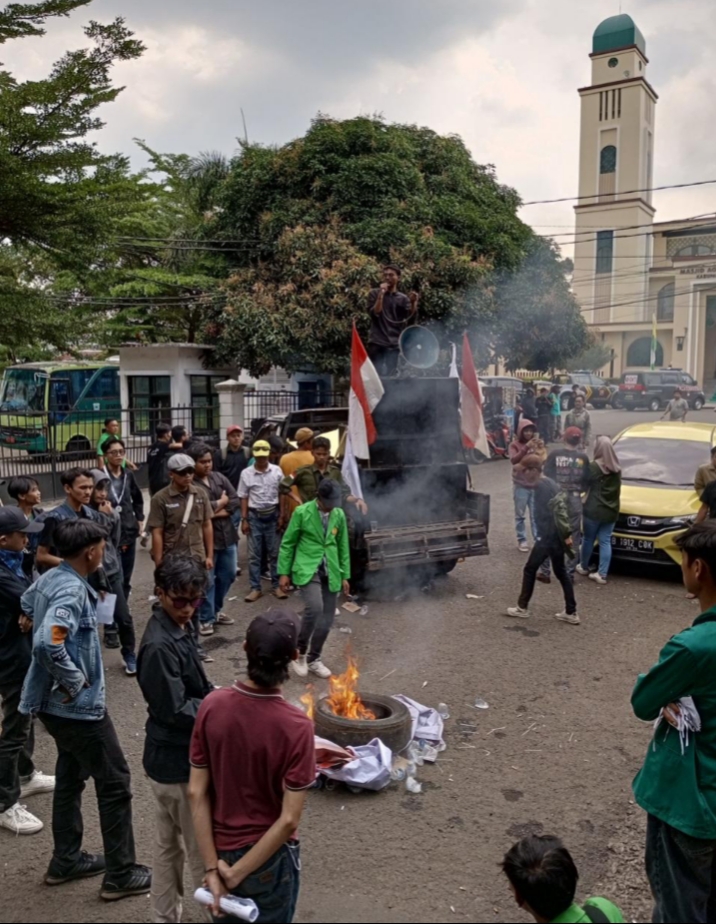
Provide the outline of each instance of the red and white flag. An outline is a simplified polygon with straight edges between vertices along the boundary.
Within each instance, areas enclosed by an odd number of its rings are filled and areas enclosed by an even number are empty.
[[[351,385],[349,401],[349,420],[346,450],[343,467],[343,474],[354,496],[363,498],[357,460],[370,460],[370,446],[377,440],[377,433],[373,419],[373,412],[385,393],[383,384],[369,356],[354,324],[353,330],[352,349]]]
[[[483,412],[483,397],[467,333],[465,333],[463,342],[462,361],[462,370],[460,382],[461,408],[463,443],[466,449],[477,449],[489,459],[490,454]]]

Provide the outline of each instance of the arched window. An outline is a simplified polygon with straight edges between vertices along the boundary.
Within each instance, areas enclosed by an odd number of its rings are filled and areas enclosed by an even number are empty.
[[[627,359],[627,363],[629,367],[651,367],[651,361],[652,337],[643,337],[632,343],[628,350]],[[664,351],[661,344],[657,341],[656,362],[656,366],[661,368],[664,364]]]
[[[616,173],[617,167],[617,148],[613,145],[609,145],[602,149],[600,157],[600,173],[603,175]]]
[[[675,283],[670,283],[662,288],[658,294],[658,321],[670,322],[674,320],[675,300]]]
[[[714,253],[713,248],[707,245],[702,245],[692,244],[679,249],[675,255],[677,257],[702,256],[710,255]]]

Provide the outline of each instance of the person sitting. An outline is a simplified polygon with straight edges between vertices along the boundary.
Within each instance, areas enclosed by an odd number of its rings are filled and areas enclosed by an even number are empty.
[[[582,906],[575,903],[579,872],[570,853],[559,838],[551,836],[532,836],[523,839],[513,846],[504,859],[502,868],[509,881],[518,907],[531,916],[540,924],[555,922],[562,924],[589,922],[612,922],[623,924],[625,919],[619,909],[612,903],[602,898],[591,898]]]

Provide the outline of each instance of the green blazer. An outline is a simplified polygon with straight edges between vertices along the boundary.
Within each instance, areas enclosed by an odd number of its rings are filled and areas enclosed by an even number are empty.
[[[663,650],[658,664],[647,674],[640,677],[633,694],[632,702],[637,718],[653,723],[662,708],[684,697],[692,696],[702,721],[702,731],[690,736],[689,743],[682,753],[678,732],[664,721],[650,744],[644,766],[634,782],[635,800],[645,811],[679,831],[694,838],[706,840],[716,840],[716,689],[713,682],[716,671],[716,608],[701,615],[690,628],[673,637]]]
[[[295,511],[281,546],[278,564],[278,573],[283,576],[291,576],[296,587],[303,587],[312,581],[324,558],[327,562],[330,592],[340,592],[343,580],[349,580],[351,576],[348,526],[344,511],[340,508],[333,510],[330,516],[328,530],[324,534],[323,521],[315,500],[298,507]]]

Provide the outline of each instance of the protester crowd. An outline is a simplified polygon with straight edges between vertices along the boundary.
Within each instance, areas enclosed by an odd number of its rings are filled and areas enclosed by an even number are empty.
[[[219,921],[219,900],[228,893],[255,901],[261,922],[291,922],[298,899],[301,863],[296,831],[316,775],[314,724],[281,695],[291,670],[299,680],[332,676],[323,654],[340,594],[355,593],[361,572],[360,539],[368,509],[350,490],[326,440],[302,429],[293,449],[274,439],[257,439],[248,452],[240,426],[230,427],[222,450],[192,439],[185,429],[161,424],[146,459],[151,500],[148,512],[114,420],[108,422],[97,449],[96,469],[71,468],[61,475],[66,500],[52,510],[42,510],[39,487],[31,477],[14,478],[7,487],[17,506],[0,507],[0,693],[3,715],[0,743],[0,827],[15,835],[35,835],[44,825],[20,800],[53,791],[53,851],[44,880],[49,887],[101,876],[100,896],[107,902],[150,893],[153,922],[179,922],[183,912],[185,867],[195,887],[205,884],[213,896],[212,915]],[[636,717],[658,725],[633,793],[648,816],[646,867],[656,906],[654,922],[716,921],[716,689],[716,450],[694,479],[703,504],[698,522],[682,536],[684,583],[704,611],[695,624],[668,641],[655,667],[638,679],[632,702]],[[558,392],[544,389],[536,400],[527,393],[511,451],[517,547],[529,554],[518,604],[508,615],[526,619],[537,582],[560,581],[566,606],[556,619],[578,626],[578,576],[606,584],[611,562],[611,538],[619,512],[621,470],[614,444],[605,436],[594,437],[583,395],[577,393],[563,428]],[[603,898],[576,903],[579,873],[564,843],[551,836],[525,838],[508,851],[502,866],[518,906],[539,922],[624,921],[617,907]],[[156,805],[152,870],[137,862],[132,819],[132,781],[107,700],[101,641],[108,648],[120,647],[126,675],[137,678],[148,711],[143,765]],[[250,605],[258,604],[269,587],[273,604],[250,622],[244,645],[248,677],[225,689],[215,689],[205,670],[211,659],[201,642],[234,622],[223,607],[239,571],[240,537],[248,537]],[[138,541],[151,546],[156,601],[139,645],[132,612],[132,578]],[[391,267],[372,307],[385,313],[373,354],[391,368],[390,311],[412,318],[418,302],[392,299],[399,274]],[[82,793],[89,778],[96,787],[104,854],[83,850]],[[56,743],[57,758],[54,778],[34,767],[34,731],[38,720]],[[305,613],[300,620],[286,603],[293,591],[299,593]],[[525,525],[529,514],[533,543],[530,549]]]

